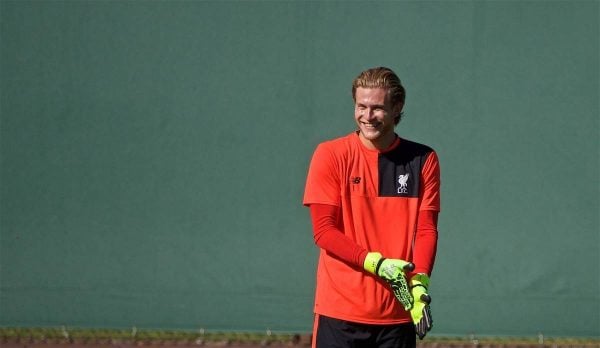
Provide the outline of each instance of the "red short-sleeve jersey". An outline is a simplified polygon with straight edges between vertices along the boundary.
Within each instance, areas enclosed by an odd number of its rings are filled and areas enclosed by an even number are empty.
[[[438,158],[432,149],[424,145],[398,138],[390,148],[383,152],[366,148],[361,142],[356,132],[346,136],[322,143],[316,149],[311,162],[307,178],[303,203],[307,205],[319,203],[337,206],[341,208],[341,216],[336,227],[357,244],[370,251],[378,251],[388,258],[412,260],[412,248],[419,210],[440,210],[440,179]],[[331,255],[326,250],[321,250],[318,265],[314,313],[350,321],[377,324],[387,324],[411,322],[410,314],[403,309],[386,284],[376,277]]]

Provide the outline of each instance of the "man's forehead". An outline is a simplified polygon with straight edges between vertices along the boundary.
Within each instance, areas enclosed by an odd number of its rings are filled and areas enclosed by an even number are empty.
[[[374,88],[358,87],[356,91],[356,97],[357,101],[361,100],[362,101],[383,102],[388,102],[388,90],[385,88],[376,87]]]

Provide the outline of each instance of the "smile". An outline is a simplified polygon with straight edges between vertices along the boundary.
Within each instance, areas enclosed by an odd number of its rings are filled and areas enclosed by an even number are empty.
[[[380,123],[374,123],[376,124],[361,122],[362,125],[366,128],[378,128],[380,125]]]

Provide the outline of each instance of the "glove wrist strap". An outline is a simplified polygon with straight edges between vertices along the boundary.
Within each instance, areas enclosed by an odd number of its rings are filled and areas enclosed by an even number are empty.
[[[383,261],[387,260],[385,259],[387,258],[382,257],[378,262],[375,269],[375,274],[379,274],[379,270],[381,265],[382,265]]]
[[[377,275],[376,271],[378,267],[379,261],[381,260],[382,256],[380,253],[376,252],[369,252],[366,257],[364,261],[363,268],[367,271],[373,274]]]
[[[429,285],[430,280],[427,274],[422,273],[418,273],[412,277],[410,282],[411,288],[417,286],[422,286],[427,289]]]

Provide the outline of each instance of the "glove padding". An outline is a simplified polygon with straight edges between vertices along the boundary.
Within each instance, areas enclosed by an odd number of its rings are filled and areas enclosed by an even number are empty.
[[[414,264],[400,259],[387,259],[377,252],[372,252],[367,254],[367,256],[364,262],[364,269],[384,279],[392,288],[394,295],[402,305],[406,311],[410,310],[413,306],[413,299],[406,280],[405,271],[411,272],[414,268]]]
[[[425,274],[417,274],[410,280],[411,289],[411,293],[414,299],[414,303],[412,308],[410,311],[415,327],[416,333],[421,340],[426,336],[427,332],[431,330],[433,323],[429,304],[431,303],[431,298],[427,293],[427,288],[429,284],[429,277]]]

